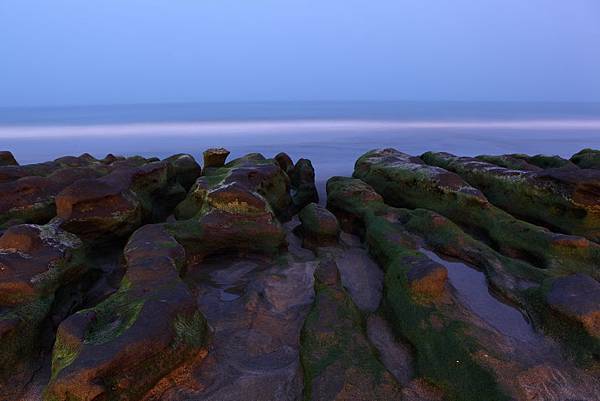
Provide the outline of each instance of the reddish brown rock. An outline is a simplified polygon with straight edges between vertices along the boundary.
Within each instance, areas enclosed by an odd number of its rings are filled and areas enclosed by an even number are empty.
[[[0,199],[0,226],[9,226],[21,223],[31,223],[42,224],[47,222],[56,215],[55,197],[63,189],[74,182],[80,179],[97,177],[101,174],[87,166],[83,168],[68,168],[58,170],[46,177],[38,176],[25,177],[17,180],[0,184],[0,191],[3,195]]]
[[[437,297],[444,293],[448,278],[448,271],[445,267],[429,259],[416,258],[413,260],[406,263],[411,266],[407,273],[408,282],[410,288],[414,293],[430,297]]]
[[[93,308],[76,313],[60,325],[53,353],[52,376],[46,395],[52,400],[67,401],[91,401],[102,397],[107,399],[138,400],[160,380],[188,359],[194,359],[201,353],[205,354],[203,347],[206,341],[207,329],[205,319],[197,309],[195,300],[179,274],[186,252],[162,226],[148,225],[135,232],[126,247],[127,272],[118,291],[103,302]]]
[[[0,151],[0,166],[16,166],[19,164],[18,163],[11,152],[9,151]]]
[[[145,221],[151,221],[158,208],[169,206],[165,199],[172,195],[175,183],[172,171],[168,163],[160,162],[146,164],[141,167],[129,167],[117,169],[103,178],[79,180],[58,194],[56,198],[57,216],[63,220],[62,227],[69,231],[77,234],[86,239],[100,240],[110,238],[121,237],[130,233],[138,227]],[[182,190],[173,195],[182,194]]]
[[[203,154],[204,164],[203,168],[220,167],[224,166],[226,160],[230,153],[227,149],[221,148],[212,148],[204,151]]]
[[[9,228],[0,238],[0,366],[12,368],[8,369],[0,368],[0,390],[8,394],[8,387],[17,383],[22,379],[21,373],[39,350],[43,342],[42,331],[44,323],[49,316],[57,291],[82,277],[89,269],[84,260],[84,250],[81,241],[76,237],[59,229],[55,223],[44,226],[22,225]],[[8,383],[6,380],[9,373],[12,378]]]
[[[577,321],[583,326],[590,335],[595,337],[600,338],[600,283],[588,276],[583,274],[574,274],[569,276],[559,278],[554,280],[546,297],[547,303],[551,308],[567,318]]]

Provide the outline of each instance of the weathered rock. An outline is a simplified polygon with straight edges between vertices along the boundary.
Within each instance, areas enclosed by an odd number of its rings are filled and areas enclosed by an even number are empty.
[[[378,308],[381,302],[383,287],[383,272],[379,266],[369,257],[368,253],[361,245],[355,246],[347,246],[346,244],[341,252],[335,252],[335,260],[337,268],[340,273],[341,283],[351,297],[353,301],[360,310],[364,312],[375,312]]]
[[[503,167],[510,169],[526,171],[540,171],[544,169],[537,166],[529,163],[521,158],[515,157],[512,155],[502,155],[498,156],[488,155],[480,155],[475,157],[480,160],[485,162],[494,164],[498,166]]]
[[[594,241],[600,241],[600,171],[592,170],[568,170],[554,169],[537,172],[527,172],[502,168],[480,160],[468,157],[459,157],[446,153],[427,152],[422,157],[427,163],[453,171],[481,190],[492,203],[519,217],[534,223],[541,223],[549,227],[570,234],[583,236]]]
[[[164,160],[173,167],[173,173],[175,176],[177,181],[186,191],[190,189],[197,179],[201,174],[201,167],[190,154],[176,154]]]
[[[527,155],[523,154],[513,154],[509,156],[516,158],[521,159],[525,161],[530,164],[537,166],[543,169],[576,169],[579,167],[572,162],[557,155],[546,155],[540,154],[532,156]]]
[[[126,247],[127,271],[117,292],[95,307],[76,313],[60,325],[53,352],[52,377],[46,393],[46,399],[64,401],[92,401],[101,397],[107,399],[138,400],[163,377],[188,359],[197,358],[199,354],[205,355],[203,348],[206,341],[207,329],[205,319],[197,309],[195,299],[181,279],[179,273],[185,258],[185,251],[162,226],[148,225],[135,232]]]
[[[590,335],[600,339],[600,283],[588,276],[583,274],[575,274],[559,278],[553,281],[549,291],[546,296],[547,304],[554,310],[568,318],[580,322]]]
[[[295,211],[299,211],[305,206],[312,202],[317,203],[319,202],[318,193],[315,184],[315,174],[314,169],[310,160],[304,159],[299,159],[294,166],[288,173],[293,191],[292,198],[293,204],[295,207]]]
[[[18,163],[11,152],[9,151],[0,151],[0,166],[18,166]]]
[[[129,234],[145,221],[152,221],[158,215],[164,215],[163,209],[173,207],[185,195],[182,187],[177,185],[168,163],[156,162],[139,167],[129,167],[119,168],[108,175],[100,178],[79,180],[59,193],[56,197],[57,216],[64,220],[62,227],[68,231],[75,233],[85,239],[98,240],[122,237]]]
[[[305,376],[305,400],[387,400],[400,399],[401,387],[374,355],[362,327],[360,313],[341,287],[341,283],[330,280],[326,282],[318,280],[315,285],[316,297],[314,305],[304,325],[302,339],[302,362]],[[334,273],[319,273],[319,270],[337,270],[334,261],[321,261],[317,269],[317,276],[333,277]]]
[[[600,169],[600,150],[592,149],[587,148],[582,150],[571,157],[570,161],[577,165],[579,167],[583,169]]]
[[[45,177],[39,176],[26,177],[0,184],[0,191],[2,195],[0,199],[0,227],[7,227],[17,224],[28,223],[45,224],[56,215],[55,197],[59,192],[79,179],[98,177],[100,173],[88,167],[76,167],[74,168],[63,168]]]
[[[274,160],[265,158],[257,154],[250,154],[232,161],[224,167],[205,170],[204,175],[198,179],[187,195],[186,199],[177,206],[176,215],[179,220],[188,219],[205,212],[209,206],[219,209],[236,209],[239,215],[247,212],[254,213],[249,209],[245,210],[250,198],[263,197],[268,203],[269,212],[283,218],[289,218],[291,200],[289,178]]]
[[[378,352],[382,362],[386,368],[396,379],[402,386],[406,386],[410,383],[414,376],[414,360],[411,349],[404,344],[400,343],[396,340],[392,331],[388,324],[381,316],[375,315],[371,315],[367,320],[367,334],[370,342],[374,345]]]
[[[295,167],[294,166],[293,162],[289,155],[283,152],[282,152],[278,154],[273,158],[277,161],[277,162],[282,170],[288,174],[290,174],[291,170]]]
[[[413,261],[407,261],[408,264],[412,265],[407,273],[408,284],[412,292],[422,296],[433,297],[438,297],[442,295],[446,288],[448,277],[448,272],[445,267],[428,259],[426,260],[418,258]]]
[[[340,231],[339,225],[335,216],[324,207],[311,202],[300,211],[299,216],[301,223],[300,230],[303,237],[303,246],[310,249],[315,249],[319,247],[323,247],[337,244]]]
[[[224,166],[226,160],[230,153],[229,151],[223,148],[212,148],[204,151],[203,153],[204,165],[204,169],[214,167],[220,167]]]
[[[565,272],[589,272],[597,275],[591,267],[600,261],[600,246],[584,238],[558,234],[520,220],[492,205],[480,191],[471,186],[456,174],[436,166],[425,165],[421,160],[391,149],[370,151],[359,158],[355,166],[354,177],[363,179],[382,195],[387,203],[395,207],[425,208],[438,212],[461,226],[471,234],[493,246],[497,250],[508,256],[519,258],[541,268],[552,268]]]
[[[387,246],[415,249],[424,241],[430,247],[443,254],[462,260],[483,270],[491,287],[505,298],[527,310],[530,317],[547,332],[564,342],[568,347],[587,357],[591,358],[600,352],[599,344],[581,330],[573,326],[556,324],[556,317],[549,312],[549,306],[545,303],[544,284],[551,278],[560,275],[560,271],[538,269],[526,263],[506,257],[498,253],[485,244],[473,239],[448,219],[436,213],[422,209],[410,210],[393,208],[384,204],[381,198],[376,197],[372,188],[359,180],[338,177],[328,180],[328,207],[355,220],[362,220],[360,224],[353,224],[369,243],[369,249],[375,255],[386,260]],[[423,259],[406,256],[402,259],[405,266],[415,265]],[[422,241],[416,241],[410,237],[415,235]],[[430,261],[423,260],[423,264],[427,265]]]
[[[40,349],[42,341],[41,337],[43,326],[51,311],[56,292],[82,277],[89,269],[84,260],[84,249],[80,240],[73,235],[60,230],[54,222],[45,226],[27,225],[20,225],[9,228],[0,238],[0,393],[9,394],[5,387],[19,380],[19,371]],[[6,382],[10,376],[12,383]]]
[[[16,180],[20,178],[32,176],[40,176],[45,177],[61,169],[77,167],[83,167],[100,168],[103,164],[88,154],[84,154],[78,157],[68,156],[59,158],[53,161],[48,162],[24,165],[0,165],[0,183],[2,183]]]

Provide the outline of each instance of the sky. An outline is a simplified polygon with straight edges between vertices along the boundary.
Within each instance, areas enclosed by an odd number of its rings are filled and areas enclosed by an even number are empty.
[[[181,0],[0,0],[0,107],[186,102],[351,100],[482,101],[600,101],[600,0]]]

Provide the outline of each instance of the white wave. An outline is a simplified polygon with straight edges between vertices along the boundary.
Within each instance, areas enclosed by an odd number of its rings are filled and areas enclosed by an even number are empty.
[[[506,120],[484,121],[479,120],[465,121],[407,121],[385,120],[331,120],[235,121],[179,122],[110,124],[88,125],[36,126],[32,125],[10,126],[0,126],[0,138],[39,138],[93,136],[155,136],[176,135],[183,136],[259,134],[272,135],[291,133],[350,133],[429,129],[451,129],[478,130],[495,129],[528,130],[600,130],[600,119],[577,120],[571,119],[548,119],[546,120]]]

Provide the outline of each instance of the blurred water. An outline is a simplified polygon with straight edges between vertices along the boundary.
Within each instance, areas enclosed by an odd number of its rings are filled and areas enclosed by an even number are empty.
[[[232,158],[250,152],[260,152],[269,157],[283,150],[295,159],[302,157],[311,159],[317,171],[317,179],[322,182],[332,175],[351,175],[355,159],[370,148],[393,147],[410,154],[420,154],[428,150],[443,151],[464,155],[511,153],[556,154],[567,157],[585,147],[600,148],[600,103],[471,103],[351,102],[347,103],[321,102],[317,103],[235,103],[110,106],[18,109],[0,109],[0,149],[10,149],[21,163],[39,162],[65,155],[76,155],[87,152],[101,158],[107,153],[164,157],[181,152],[190,153],[199,158],[203,150],[209,147],[222,146],[232,150]]]

